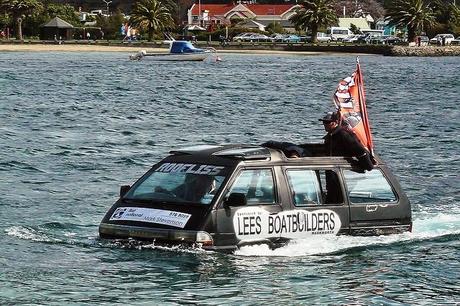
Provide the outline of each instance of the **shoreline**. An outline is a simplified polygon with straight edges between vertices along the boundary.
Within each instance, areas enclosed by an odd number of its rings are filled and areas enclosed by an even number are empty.
[[[100,44],[85,44],[69,43],[57,44],[53,43],[49,44],[45,43],[40,44],[32,43],[0,43],[0,52],[118,52],[135,53],[142,50],[146,50],[151,53],[165,53],[169,50],[167,46],[161,47],[155,47],[142,45],[136,46],[129,45],[125,46],[120,46]],[[303,51],[292,51],[273,49],[226,49],[216,48],[218,53],[237,54],[287,54],[310,55],[319,55],[327,53],[339,53],[337,52]]]
[[[258,43],[232,43],[224,47],[220,46],[216,41],[209,44],[205,42],[197,42],[197,47],[215,47],[218,53],[251,54],[288,54],[307,55],[338,54],[355,54],[367,55],[371,54],[389,56],[416,57],[439,56],[460,56],[460,45],[452,46],[425,46],[421,47],[407,46],[371,45],[347,45],[325,44],[316,45],[302,44],[288,44],[282,45]],[[81,42],[69,41],[63,41],[62,44],[48,41],[0,41],[0,52],[117,52],[136,53],[142,50],[146,50],[151,53],[166,53],[169,47],[167,43],[157,42],[148,43],[144,42],[125,43],[104,41],[85,41]]]
[[[85,44],[70,44],[66,43],[60,44],[30,44],[26,43],[22,44],[14,43],[0,43],[0,52],[44,52],[48,51],[57,52],[137,52],[141,50],[146,49],[146,47],[136,46],[109,46],[105,45]],[[150,48],[149,46],[148,50],[152,52],[165,52],[168,50],[165,48]]]

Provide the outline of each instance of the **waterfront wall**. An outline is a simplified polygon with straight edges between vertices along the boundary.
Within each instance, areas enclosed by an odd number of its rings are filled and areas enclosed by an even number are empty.
[[[422,46],[424,47],[406,46],[378,45],[360,44],[355,45],[337,44],[320,44],[316,45],[308,44],[282,44],[260,43],[231,43],[223,48],[217,45],[213,47],[224,50],[267,50],[282,51],[305,52],[320,52],[343,53],[352,53],[379,54],[389,56],[460,56],[460,45],[452,46]]]
[[[282,44],[260,43],[231,43],[226,47],[214,46],[214,47],[225,50],[268,50],[283,51],[306,52],[320,52],[343,53],[352,53],[379,54],[389,56],[460,56],[460,45],[452,46],[422,46],[424,47],[406,46],[380,45],[358,44],[354,45],[338,44],[320,44],[316,45],[308,44]]]
[[[390,55],[397,56],[419,56],[417,57],[424,56],[460,56],[460,45],[456,46],[429,46],[419,47],[397,46],[393,46]]]
[[[321,52],[344,53],[352,53],[379,54],[389,56],[460,56],[460,45],[452,46],[422,46],[424,47],[406,46],[378,45],[368,45],[364,44],[356,45],[326,44],[319,45],[303,44],[289,44],[285,45],[267,44],[233,44],[223,49],[237,49],[248,50],[252,49],[263,50],[278,50],[304,52]]]
[[[306,43],[296,44],[268,43],[251,43],[231,42],[224,46],[220,46],[220,42],[214,41],[210,42],[200,41],[196,43],[198,47],[213,47],[222,52],[226,50],[238,51],[238,50],[250,52],[252,50],[278,51],[309,52],[343,53],[368,54],[379,54],[389,56],[415,56],[419,57],[428,56],[460,56],[460,45],[450,46],[425,46],[421,47],[409,46],[374,45],[362,44],[351,45],[345,44],[319,44],[315,45]],[[135,41],[130,42],[124,41],[90,40],[91,41],[82,40],[80,41],[62,41],[61,43],[67,45],[90,45],[120,47],[136,47],[148,49],[149,48],[161,48],[166,50],[170,45],[160,41],[155,42]],[[38,44],[42,45],[57,44],[53,41],[28,41],[0,40],[0,44],[15,44],[34,45]]]

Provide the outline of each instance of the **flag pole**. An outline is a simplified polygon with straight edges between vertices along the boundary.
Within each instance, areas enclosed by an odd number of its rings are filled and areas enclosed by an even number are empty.
[[[356,58],[357,66],[356,72],[358,77],[359,82],[358,86],[359,100],[361,110],[361,114],[363,122],[364,127],[366,132],[366,136],[368,144],[368,148],[371,155],[372,157],[373,155],[373,143],[372,138],[369,121],[366,105],[364,88],[364,84],[361,70],[360,65],[359,56]]]

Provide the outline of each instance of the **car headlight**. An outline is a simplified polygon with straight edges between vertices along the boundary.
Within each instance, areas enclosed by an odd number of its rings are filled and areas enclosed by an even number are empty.
[[[197,243],[201,243],[204,246],[209,246],[213,245],[213,240],[212,236],[208,233],[203,231],[198,231],[196,234],[196,241]]]

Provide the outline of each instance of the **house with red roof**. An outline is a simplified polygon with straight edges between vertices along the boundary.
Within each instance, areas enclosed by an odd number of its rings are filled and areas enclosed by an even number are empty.
[[[271,23],[276,22],[280,23],[285,29],[294,29],[293,25],[288,19],[295,14],[296,9],[300,8],[300,5],[292,4],[246,4],[242,3],[224,4],[200,4],[200,2],[192,5],[188,12],[188,25],[198,25],[203,27],[207,27],[215,25],[230,25],[234,21],[242,21],[247,20],[246,27],[258,28],[265,31],[265,27]]]

